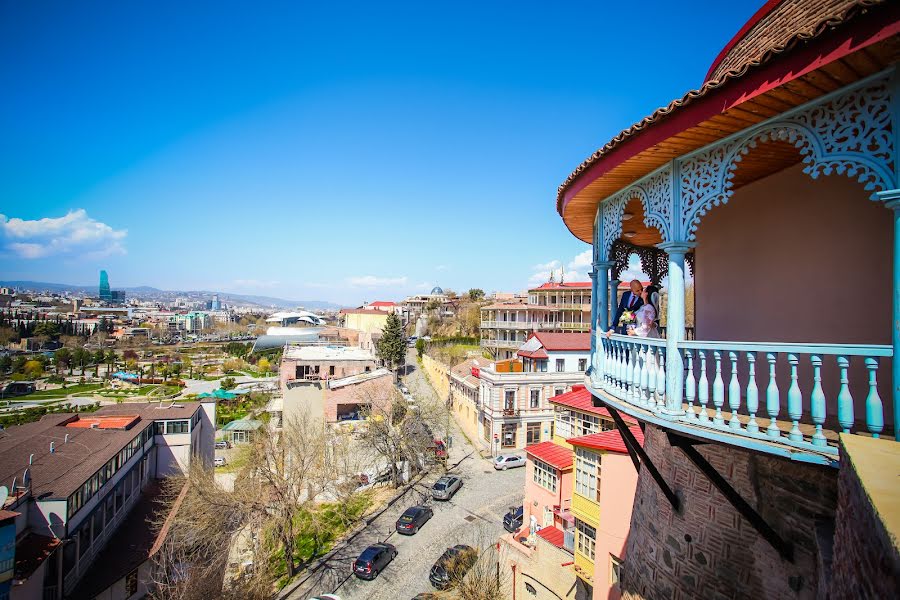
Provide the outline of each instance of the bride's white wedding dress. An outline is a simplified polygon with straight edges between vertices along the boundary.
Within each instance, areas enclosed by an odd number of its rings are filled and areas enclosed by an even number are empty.
[[[659,338],[660,336],[655,322],[656,318],[656,312],[652,304],[645,304],[635,312],[635,327],[634,331],[636,336],[650,338]]]

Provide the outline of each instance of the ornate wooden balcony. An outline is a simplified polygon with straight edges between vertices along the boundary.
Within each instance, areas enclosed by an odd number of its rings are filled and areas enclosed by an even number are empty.
[[[710,438],[796,459],[827,464],[835,462],[838,456],[837,433],[856,433],[876,437],[894,434],[885,430],[884,410],[879,388],[879,378],[890,381],[890,373],[879,359],[893,357],[892,347],[885,345],[847,345],[689,341],[678,342],[678,356],[669,356],[665,340],[614,335],[599,337],[589,384],[595,394],[630,415],[696,436]],[[823,372],[826,368],[838,378],[835,397],[827,397],[823,387]],[[684,402],[674,405],[666,390],[675,374]],[[856,380],[852,366],[864,367],[862,380]],[[853,388],[866,390],[864,397],[854,398]],[[829,405],[835,407],[831,415],[828,410]]]

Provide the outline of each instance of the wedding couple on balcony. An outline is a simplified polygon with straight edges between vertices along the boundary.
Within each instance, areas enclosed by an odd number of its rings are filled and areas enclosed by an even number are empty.
[[[656,286],[648,285],[645,289],[639,280],[631,280],[630,285],[630,291],[624,293],[620,301],[612,323],[614,328],[607,331],[607,336],[617,333],[649,338],[659,338],[658,323],[659,292]]]

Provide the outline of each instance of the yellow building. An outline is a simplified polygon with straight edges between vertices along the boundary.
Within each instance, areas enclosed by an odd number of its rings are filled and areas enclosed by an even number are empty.
[[[389,313],[381,310],[363,309],[345,309],[340,312],[340,316],[343,322],[343,327],[369,333],[380,333],[385,327]]]

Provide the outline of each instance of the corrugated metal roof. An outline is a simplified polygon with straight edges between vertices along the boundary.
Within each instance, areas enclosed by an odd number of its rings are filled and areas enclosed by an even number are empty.
[[[612,451],[619,453],[628,453],[624,440],[618,430],[610,430],[602,432],[568,439],[566,441],[574,446],[578,446],[596,450]],[[634,425],[628,428],[636,439],[639,445],[643,446],[644,440],[644,435],[639,426]]]
[[[573,461],[572,451],[551,441],[545,441],[525,448],[527,454],[561,470],[571,468]]]

